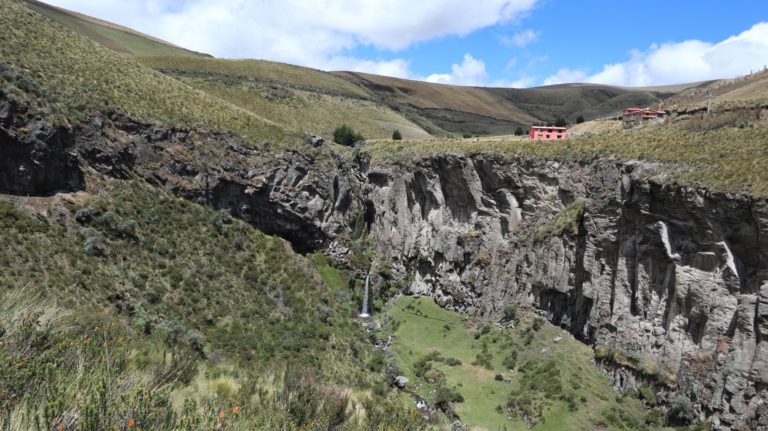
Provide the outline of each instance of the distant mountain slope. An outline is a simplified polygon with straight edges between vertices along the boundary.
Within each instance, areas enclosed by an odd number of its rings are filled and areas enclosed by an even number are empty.
[[[152,36],[141,33],[129,28],[54,6],[35,0],[24,0],[30,8],[76,32],[88,37],[116,51],[131,55],[164,55],[187,56],[209,56],[206,54],[199,53],[179,47],[170,43]]]
[[[335,72],[339,75],[376,94],[378,98],[388,105],[404,110],[408,116],[449,132],[463,132],[477,134],[498,134],[511,133],[518,126],[525,126],[539,122],[550,122],[563,117],[573,123],[580,116],[590,119],[611,115],[626,107],[658,105],[659,101],[674,94],[677,88],[643,89],[636,89],[590,84],[568,84],[525,89],[452,86],[400,79],[353,72]]]

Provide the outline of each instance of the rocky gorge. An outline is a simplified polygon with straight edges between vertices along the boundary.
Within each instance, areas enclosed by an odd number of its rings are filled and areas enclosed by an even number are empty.
[[[441,306],[488,319],[500,315],[507,303],[529,307],[595,348],[597,363],[622,392],[650,385],[664,402],[688,399],[698,418],[711,420],[716,430],[768,429],[768,201],[743,194],[731,194],[679,184],[671,180],[671,166],[649,162],[603,159],[554,161],[520,156],[442,154],[399,163],[370,158],[364,151],[340,152],[330,148],[293,150],[252,149],[236,135],[202,130],[169,129],[141,123],[116,113],[96,116],[85,126],[52,126],[9,102],[0,102],[0,192],[21,195],[44,195],[59,191],[95,190],[91,177],[139,178],[182,197],[226,211],[268,233],[287,238],[298,252],[323,251],[342,259],[353,259],[352,230],[363,225],[374,263],[408,292],[432,296]]]

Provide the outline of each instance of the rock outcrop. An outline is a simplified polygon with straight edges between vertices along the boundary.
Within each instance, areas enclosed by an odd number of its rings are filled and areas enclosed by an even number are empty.
[[[73,191],[82,190],[84,183],[77,156],[72,150],[74,140],[68,127],[51,127],[46,118],[38,118],[28,113],[26,107],[0,99],[0,193],[20,195],[45,195],[60,191]]]

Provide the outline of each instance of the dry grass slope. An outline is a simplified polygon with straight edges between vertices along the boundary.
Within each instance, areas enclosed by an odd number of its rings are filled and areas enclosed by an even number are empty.
[[[417,157],[452,152],[468,154],[492,153],[510,156],[530,155],[553,159],[571,159],[588,160],[611,157],[625,160],[636,159],[664,162],[676,167],[673,179],[687,184],[710,187],[716,190],[733,192],[748,191],[756,197],[768,197],[768,179],[764,174],[764,166],[768,166],[768,114],[750,113],[751,119],[732,124],[718,125],[718,117],[700,118],[679,123],[647,127],[628,131],[614,131],[593,135],[586,135],[565,141],[537,142],[522,140],[440,140],[404,141],[399,143],[383,142],[371,143],[364,149],[377,160],[407,162]]]
[[[0,0],[0,61],[33,82],[39,96],[50,104],[54,112],[84,121],[95,112],[112,109],[129,114],[140,120],[168,125],[199,125],[207,128],[232,130],[247,138],[255,145],[263,141],[296,143],[299,139],[279,125],[152,70],[128,58],[102,46],[51,21],[24,6],[23,2],[12,0]],[[13,92],[14,82],[4,75],[0,83],[6,93]]]
[[[411,138],[421,138],[430,136],[426,132],[393,110],[372,101],[371,94],[347,81],[326,72],[287,64],[254,60],[228,60],[182,57],[141,57],[140,61],[146,65],[174,77],[191,86],[276,122],[297,133],[309,132],[329,138],[336,127],[346,123],[367,138],[390,138],[394,129],[400,130],[404,136]]]

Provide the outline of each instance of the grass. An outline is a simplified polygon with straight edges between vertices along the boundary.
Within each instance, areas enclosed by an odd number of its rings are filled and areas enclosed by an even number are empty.
[[[234,105],[190,87],[174,79],[158,73],[83,36],[79,35],[25,7],[23,3],[15,0],[0,0],[3,13],[0,17],[0,63],[5,64],[5,71],[0,77],[0,90],[11,97],[16,97],[42,100],[54,114],[59,114],[81,121],[88,121],[95,113],[113,110],[130,115],[141,121],[151,122],[168,126],[183,125],[233,131],[245,137],[255,146],[264,141],[289,144],[297,143],[300,139],[281,126]],[[23,80],[25,85],[19,85],[19,80]]]
[[[764,119],[753,118],[749,123],[720,125],[715,128],[705,127],[693,128],[681,122],[626,131],[617,131],[602,134],[546,143],[517,140],[418,140],[370,143],[362,149],[381,163],[406,163],[420,157],[449,153],[458,153],[470,155],[485,153],[498,154],[508,157],[525,156],[535,156],[555,160],[576,160],[587,162],[597,159],[614,158],[625,160],[636,159],[666,163],[672,166],[670,180],[696,186],[708,187],[715,190],[733,192],[748,191],[755,197],[768,197],[768,182],[760,167],[768,163],[768,125]],[[717,116],[700,120],[705,124],[718,122]]]
[[[246,80],[256,80],[269,83],[278,83],[292,88],[334,95],[365,99],[370,99],[372,95],[368,91],[332,74],[318,70],[282,63],[259,60],[236,60],[171,56],[150,56],[137,59],[143,64],[157,70],[173,72],[179,74],[216,76]]]
[[[344,276],[321,259],[308,260],[294,253],[285,241],[262,234],[241,221],[155,190],[139,181],[107,181],[98,197],[81,193],[64,197],[0,199],[0,227],[6,239],[0,246],[0,287],[0,424],[14,430],[55,427],[64,422],[66,429],[92,430],[124,426],[133,418],[141,429],[263,429],[326,428],[337,422],[342,429],[413,429],[422,427],[419,417],[414,418],[390,394],[382,372],[368,366],[379,356],[352,318],[358,308],[354,291],[326,275]]]
[[[556,216],[554,220],[550,223],[540,225],[533,236],[536,241],[540,241],[546,238],[554,236],[559,236],[565,234],[572,236],[577,236],[581,234],[581,225],[586,205],[584,201],[576,201],[562,212]]]
[[[214,78],[178,77],[181,81],[216,97],[230,102],[244,109],[258,114],[298,134],[308,132],[329,138],[333,136],[333,130],[340,125],[347,124],[368,138],[389,138],[395,128],[401,128],[407,136],[418,137],[428,136],[412,123],[388,108],[366,100],[290,88],[282,85],[247,81],[231,78]]]
[[[648,414],[638,399],[617,397],[607,379],[599,374],[595,368],[591,349],[563,334],[561,330],[536,319],[526,311],[517,310],[518,322],[515,329],[479,328],[462,315],[439,308],[430,298],[400,297],[391,303],[385,314],[395,322],[383,329],[395,334],[394,352],[402,371],[410,380],[409,387],[433,404],[439,387],[454,389],[463,396],[464,402],[454,403],[455,411],[464,423],[483,430],[524,429],[526,412],[535,430],[581,430],[607,426],[611,429],[646,429],[645,419]],[[445,376],[444,384],[434,384],[416,375],[419,370],[438,370],[438,373],[418,373],[431,378],[436,374]],[[515,369],[511,370],[502,365],[509,356],[515,356]],[[449,365],[448,358],[461,361],[460,365]]]
[[[203,56],[201,54],[178,47],[168,43],[123,27],[73,12],[66,11],[32,0],[26,0],[28,7],[74,31],[92,39],[109,48],[119,52],[131,55],[144,55]]]

